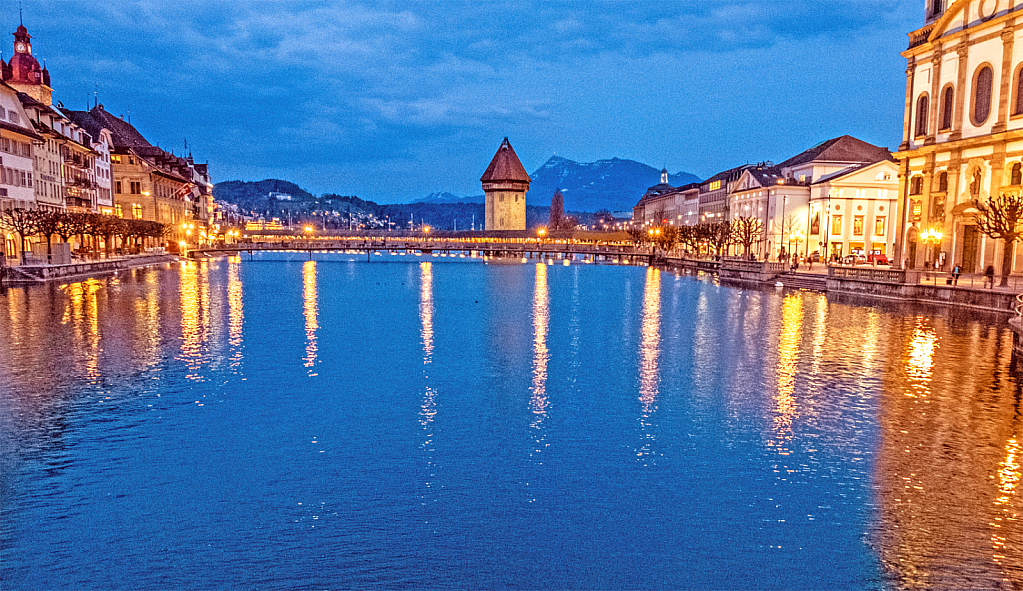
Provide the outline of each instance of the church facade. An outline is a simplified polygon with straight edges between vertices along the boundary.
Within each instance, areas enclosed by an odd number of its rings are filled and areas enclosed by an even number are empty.
[[[978,203],[985,203],[990,196],[1023,190],[1023,9],[1023,0],[924,0],[925,26],[909,34],[909,48],[901,54],[907,59],[903,139],[896,157],[899,161],[900,191],[895,259],[914,269],[934,261],[946,270],[959,263],[967,273],[980,271],[990,264],[998,268],[1004,256],[1013,257],[1013,270],[1023,269],[1023,251],[1016,244],[1010,253],[1003,252],[1003,243],[982,235],[974,223]],[[940,244],[927,244],[921,239],[930,231],[942,232]]]

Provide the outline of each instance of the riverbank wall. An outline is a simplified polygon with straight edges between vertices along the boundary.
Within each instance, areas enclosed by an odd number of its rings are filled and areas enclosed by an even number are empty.
[[[5,276],[2,283],[6,286],[20,286],[41,284],[52,281],[64,281],[115,272],[120,270],[170,262],[178,260],[177,256],[165,254],[128,257],[112,260],[102,260],[76,263],[65,265],[26,265],[5,267]]]

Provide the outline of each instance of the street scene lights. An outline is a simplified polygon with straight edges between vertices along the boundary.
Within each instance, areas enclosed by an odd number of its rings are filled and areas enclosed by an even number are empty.
[[[931,260],[937,265],[938,256],[937,251],[944,235],[938,228],[931,228],[920,234],[922,243],[932,245],[934,249],[934,256]]]
[[[789,238],[790,244],[790,248],[792,242],[796,243],[796,250],[798,255],[799,245],[805,240],[805,236],[803,232],[797,229],[790,233]]]

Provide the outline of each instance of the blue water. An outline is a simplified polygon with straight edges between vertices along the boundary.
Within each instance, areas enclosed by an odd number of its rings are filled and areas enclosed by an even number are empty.
[[[1020,400],[1004,319],[953,315],[946,311],[838,302],[812,292],[741,290],[717,285],[710,276],[682,276],[640,267],[484,263],[444,257],[373,257],[371,262],[324,255],[314,261],[220,259],[150,268],[71,285],[7,290],[0,301],[0,585],[5,589],[229,588],[788,589],[954,588],[1023,583],[1023,531],[1019,480]]]

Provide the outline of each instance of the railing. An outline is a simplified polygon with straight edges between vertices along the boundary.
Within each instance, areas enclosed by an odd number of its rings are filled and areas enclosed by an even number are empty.
[[[857,267],[829,266],[828,276],[832,278],[842,278],[876,282],[901,284],[906,282],[906,274],[903,270],[875,268],[871,267]]]
[[[1014,310],[1016,314],[1017,318],[1023,318],[1023,293],[1016,295],[1016,303],[1014,307]]]

